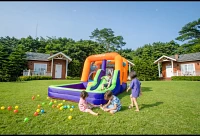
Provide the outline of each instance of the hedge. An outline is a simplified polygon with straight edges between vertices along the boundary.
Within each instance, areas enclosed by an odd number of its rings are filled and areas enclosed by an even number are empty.
[[[172,75],[171,80],[178,81],[182,80],[191,81],[200,81],[200,76],[173,76]]]
[[[80,80],[80,77],[75,77],[67,76],[66,79],[69,80]]]
[[[19,78],[18,76],[18,81],[24,81],[37,80],[49,80],[53,78],[50,76],[20,76]]]

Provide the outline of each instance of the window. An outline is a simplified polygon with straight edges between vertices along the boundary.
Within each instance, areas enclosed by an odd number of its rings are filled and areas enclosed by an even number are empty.
[[[182,75],[195,75],[195,65],[193,64],[181,64],[181,69]]]
[[[34,71],[35,73],[41,75],[42,73],[43,75],[46,70],[47,72],[47,64],[38,63],[34,63]]]

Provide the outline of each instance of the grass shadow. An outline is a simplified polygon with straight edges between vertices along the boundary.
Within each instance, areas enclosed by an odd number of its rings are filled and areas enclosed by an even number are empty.
[[[161,104],[163,104],[163,102],[155,102],[157,103],[149,104],[142,104],[140,110],[144,109],[145,108],[149,108],[157,106]]]
[[[142,92],[146,92],[153,91],[151,87],[141,87]]]
[[[120,100],[124,97],[130,95],[130,91],[128,94],[125,90],[124,92],[117,95],[117,96]]]
[[[128,106],[121,106],[121,110],[119,111],[124,111],[129,109]]]
[[[12,81],[14,82],[10,82],[13,83],[29,83],[26,81]]]
[[[124,92],[117,95],[118,98],[121,99],[126,96],[129,96],[131,94],[131,90],[129,90],[128,94],[125,89],[125,91]],[[146,92],[153,91],[151,87],[141,87],[142,92]]]

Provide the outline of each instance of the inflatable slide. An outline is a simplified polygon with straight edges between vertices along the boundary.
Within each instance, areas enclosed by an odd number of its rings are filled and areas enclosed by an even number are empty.
[[[80,94],[83,90],[88,92],[89,96],[88,95],[87,100],[88,102],[96,105],[105,104],[107,100],[104,100],[104,95],[107,90],[111,90],[115,96],[119,94],[126,90],[127,84],[128,61],[117,53],[113,52],[114,53],[109,53],[94,55],[92,55],[86,58],[83,69],[82,73],[81,82],[77,83],[69,84],[56,85],[52,85],[48,87],[48,96],[52,98],[56,98],[66,100],[78,102],[80,98]],[[112,81],[111,86],[107,89],[101,90],[102,85],[106,82],[103,78],[102,80],[101,77],[106,76],[108,70],[113,70],[112,77]],[[96,71],[90,71],[91,63],[95,65],[96,67]],[[91,76],[93,76],[91,81]]]

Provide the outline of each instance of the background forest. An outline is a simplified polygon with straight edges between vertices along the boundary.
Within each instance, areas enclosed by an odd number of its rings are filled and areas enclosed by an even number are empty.
[[[185,54],[197,52],[200,52],[200,18],[195,21],[191,22],[182,27],[182,28],[179,32],[179,36],[175,39],[184,43],[180,45],[176,41],[172,40],[166,43],[160,42],[155,42],[151,44],[147,44],[134,50],[125,47],[126,43],[123,38],[123,36],[116,36],[111,28],[106,28],[99,30],[98,28],[93,31],[90,36],[91,40],[87,40],[81,39],[78,42],[70,38],[62,37],[40,37],[34,38],[30,36],[24,38],[18,39],[14,37],[0,37],[0,82],[13,81],[17,81],[18,77],[22,75],[22,70],[27,69],[27,65],[25,52],[49,53],[52,52],[52,53],[63,52],[74,60],[69,64],[69,70],[68,75],[74,77],[80,77],[82,72],[83,65],[85,60],[89,55],[98,54],[109,52],[117,52],[127,59],[134,63],[136,65],[132,68],[138,73],[138,77],[141,81],[158,80],[158,70],[157,66],[153,62],[164,54],[168,56],[176,54]]]

